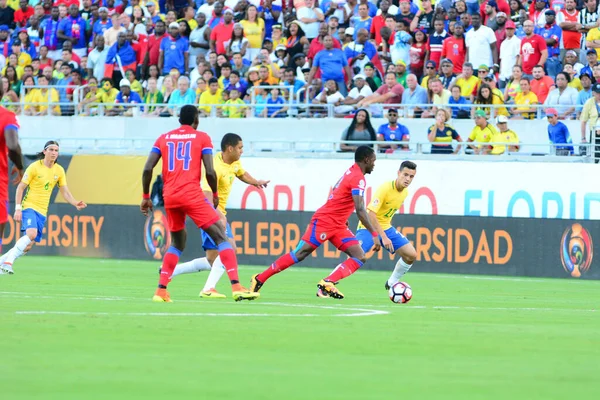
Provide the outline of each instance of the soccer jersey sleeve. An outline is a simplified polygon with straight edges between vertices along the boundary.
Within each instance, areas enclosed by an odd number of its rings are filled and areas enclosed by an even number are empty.
[[[388,184],[383,184],[378,188],[373,197],[371,201],[367,207],[368,210],[377,213],[385,202],[386,192],[387,194],[386,185]]]
[[[240,161],[237,161],[236,164],[237,169],[236,172],[236,176],[239,177],[243,176],[246,172],[242,165]]]
[[[7,113],[6,112],[3,123],[4,127],[4,130],[9,129],[14,129],[18,131],[20,127],[17,118],[15,114],[11,112]]]
[[[452,137],[455,141],[456,140],[460,139],[460,136],[456,130],[452,128],[450,128],[452,133]]]
[[[351,191],[352,196],[358,195],[359,196],[363,196],[366,184],[365,180],[359,176],[357,175],[352,175],[349,183]]]
[[[210,138],[207,134],[203,133],[202,150],[202,155],[207,154],[213,154],[213,146],[212,142]]]
[[[34,162],[27,168],[25,172],[21,182],[27,185],[29,185],[34,177],[35,177],[37,169],[37,162]]]
[[[161,147],[162,141],[162,137],[161,135],[155,142],[151,150],[152,153],[156,153],[159,155],[161,155]]]

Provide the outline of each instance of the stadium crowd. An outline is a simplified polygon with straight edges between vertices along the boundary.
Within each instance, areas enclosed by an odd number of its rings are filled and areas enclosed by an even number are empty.
[[[573,119],[582,114],[594,127],[598,114],[599,86],[594,86],[600,79],[600,35],[597,0],[520,0],[436,0],[382,0],[376,3],[368,0],[250,0],[162,0],[158,1],[128,0],[0,0],[0,63],[3,91],[2,104],[29,115],[95,114],[100,103],[106,115],[135,114],[138,108],[127,108],[134,103],[145,103],[139,112],[150,115],[170,116],[183,104],[199,104],[203,116],[215,111],[219,117],[288,117],[291,105],[299,102],[310,105],[302,111],[306,116],[322,115],[322,105],[332,106],[336,116],[353,116],[361,107],[384,116],[383,104],[402,104],[401,117],[434,118],[440,105],[449,110],[453,118],[474,118],[479,110],[489,118],[532,119],[542,114],[534,105],[557,109],[559,119]]]

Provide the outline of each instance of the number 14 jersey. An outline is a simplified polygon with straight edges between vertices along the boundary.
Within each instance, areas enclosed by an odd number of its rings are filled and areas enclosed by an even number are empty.
[[[188,125],[182,125],[181,127],[161,135],[156,141],[151,151],[159,154],[162,158],[162,173],[164,184],[163,195],[166,208],[172,208],[204,201],[205,197],[202,191],[200,184],[202,173],[202,154],[212,154],[213,150],[212,141],[206,133],[198,131]]]

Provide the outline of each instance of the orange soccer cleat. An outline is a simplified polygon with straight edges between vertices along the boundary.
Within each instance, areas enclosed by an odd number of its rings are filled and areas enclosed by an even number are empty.
[[[164,302],[171,303],[172,301],[169,294],[167,290],[165,289],[158,288],[155,293],[152,299],[153,302]]]

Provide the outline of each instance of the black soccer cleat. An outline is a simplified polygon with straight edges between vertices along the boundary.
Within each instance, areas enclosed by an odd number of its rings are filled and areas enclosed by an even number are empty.
[[[258,280],[258,275],[260,274],[256,274],[251,277],[250,291],[253,292],[259,292],[262,287],[264,283]]]
[[[385,290],[389,290],[390,288],[390,287],[387,280],[386,281],[384,286],[385,288]]]

